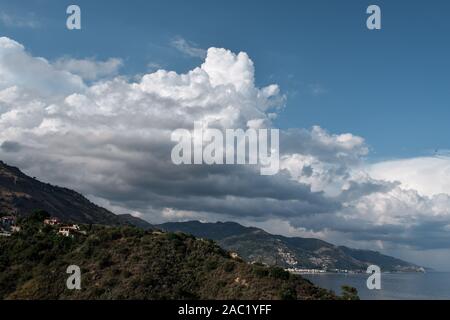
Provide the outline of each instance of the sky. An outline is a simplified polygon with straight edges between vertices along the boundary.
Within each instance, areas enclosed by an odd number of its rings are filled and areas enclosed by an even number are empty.
[[[450,32],[446,14],[450,8],[448,1],[222,1],[75,1],[38,0],[23,2],[0,0],[0,158],[45,181],[74,188],[98,203],[118,213],[130,212],[151,222],[198,219],[206,221],[232,220],[286,235],[318,237],[338,244],[374,249],[441,270],[450,270],[450,160],[449,156],[450,80],[448,76],[450,43],[444,39]],[[182,127],[189,128],[195,120],[217,118],[219,128],[246,128],[248,121],[262,120],[263,126],[282,130],[280,145],[282,171],[274,177],[261,177],[250,167],[174,167],[170,161],[170,130]],[[82,30],[66,29],[66,7],[74,3],[81,7]],[[366,8],[371,4],[379,4],[382,14],[382,30],[368,30]]]

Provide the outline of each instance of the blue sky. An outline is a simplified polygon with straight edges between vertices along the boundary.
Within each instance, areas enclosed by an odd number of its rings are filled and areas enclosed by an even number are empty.
[[[201,48],[214,46],[227,48],[235,52],[246,51],[256,64],[256,80],[259,85],[278,83],[288,98],[285,110],[280,115],[277,125],[281,127],[308,127],[318,124],[333,132],[350,132],[364,137],[371,148],[370,159],[384,159],[431,154],[437,150],[449,149],[450,89],[449,68],[450,44],[445,39],[450,30],[446,14],[450,8],[448,1],[375,1],[382,8],[382,31],[368,31],[365,26],[365,8],[374,1],[263,1],[131,1],[75,1],[82,9],[83,30],[71,32],[65,28],[65,9],[73,2],[44,0],[17,2],[0,0],[0,7],[3,12],[37,22],[34,28],[2,25],[0,30],[26,46],[33,54],[51,59],[66,55],[80,58],[91,57],[102,59],[116,56],[125,60],[121,73],[132,75],[146,72],[150,63],[181,73],[199,64],[200,58],[183,55],[171,45],[172,40],[180,37]]]

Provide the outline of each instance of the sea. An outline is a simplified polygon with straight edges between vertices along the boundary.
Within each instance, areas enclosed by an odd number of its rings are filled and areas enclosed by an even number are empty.
[[[360,299],[365,300],[446,300],[450,299],[450,272],[429,272],[425,273],[381,273],[381,290],[369,290],[366,284],[369,274],[345,274],[335,273],[313,274],[302,274],[303,277],[308,279],[315,284],[320,287],[332,290],[340,295],[342,285],[347,285],[357,288]]]

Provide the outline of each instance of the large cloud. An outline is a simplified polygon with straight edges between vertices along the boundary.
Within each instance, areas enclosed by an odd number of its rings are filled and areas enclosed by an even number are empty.
[[[450,202],[445,181],[441,183],[442,188],[434,190],[447,193],[423,192],[431,182],[415,178],[413,184],[389,163],[368,169],[364,162],[369,150],[363,138],[348,133],[332,134],[317,126],[309,130],[297,128],[280,132],[281,172],[274,176],[260,176],[257,166],[177,166],[171,163],[170,154],[174,144],[170,138],[172,131],[179,128],[192,130],[194,121],[203,121],[218,129],[259,127],[270,128],[279,108],[284,106],[285,99],[276,84],[261,88],[255,86],[254,65],[246,53],[235,54],[225,49],[210,48],[202,65],[184,74],[162,70],[145,75],[135,82],[119,77],[100,80],[93,84],[85,83],[80,76],[74,74],[73,63],[52,62],[28,54],[22,45],[7,38],[0,38],[0,157],[42,179],[77,189],[98,202],[117,211],[130,211],[156,223],[166,219],[190,218],[252,221],[281,232],[316,236],[337,241],[379,243],[381,247],[396,244],[412,248],[447,248],[450,225]],[[98,63],[90,60],[87,64],[83,62],[85,80],[98,78]],[[423,167],[412,161],[410,165],[420,171]],[[443,166],[437,175],[445,173],[448,167]],[[117,71],[113,62],[113,73]]]
[[[23,56],[24,64],[43,66],[38,74],[23,74],[18,70],[13,70],[4,89],[0,93],[1,112],[0,125],[0,138],[2,158],[17,164],[36,175],[56,183],[73,186],[85,193],[108,200],[112,203],[134,211],[153,212],[167,208],[241,216],[261,217],[274,215],[287,217],[305,214],[320,214],[338,209],[341,205],[332,199],[326,198],[322,192],[312,192],[309,185],[292,181],[286,172],[274,177],[260,176],[256,167],[240,166],[175,166],[169,157],[174,144],[170,138],[172,131],[178,128],[192,129],[194,121],[204,121],[217,128],[245,128],[249,125],[270,125],[271,119],[267,111],[280,105],[284,100],[275,84],[262,89],[255,87],[253,63],[245,53],[235,54],[223,49],[210,48],[204,64],[184,75],[162,70],[143,76],[139,82],[129,82],[121,78],[98,82],[90,86],[80,82],[70,95],[48,97],[47,93],[52,90],[53,83],[39,83],[39,79],[61,74],[59,87],[69,88],[74,79],[81,80],[68,72],[60,72],[61,64],[52,65],[43,59],[30,57],[19,44],[3,37],[1,51],[14,50]],[[27,85],[22,85],[21,77],[27,77]]]
[[[6,37],[0,37],[0,90],[16,86],[29,91],[36,95],[51,97],[75,92],[84,89],[84,84],[81,78],[66,71],[58,70],[43,58],[37,58],[33,57],[27,53],[22,45]]]

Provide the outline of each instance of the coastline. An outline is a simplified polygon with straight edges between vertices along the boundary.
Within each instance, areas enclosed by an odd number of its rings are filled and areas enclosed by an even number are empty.
[[[333,291],[339,294],[343,285],[351,286],[358,290],[358,294],[361,300],[445,300],[450,299],[450,272],[434,271],[423,272],[385,272],[381,274],[381,290],[368,290],[366,282],[369,275],[362,273],[328,273],[302,274],[302,276],[316,285]]]

